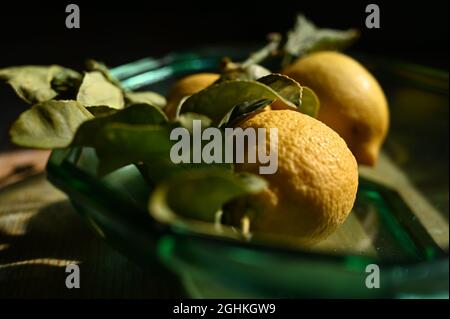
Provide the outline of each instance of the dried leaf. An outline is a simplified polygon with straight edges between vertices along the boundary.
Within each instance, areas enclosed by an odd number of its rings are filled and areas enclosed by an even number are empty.
[[[122,109],[124,106],[124,96],[122,90],[108,81],[101,72],[96,71],[92,72],[88,72],[85,74],[77,96],[77,101],[86,106],[106,106],[117,109]]]
[[[161,95],[155,92],[149,91],[142,91],[140,92],[126,92],[125,96],[126,100],[128,106],[135,104],[147,104],[155,106],[160,108],[164,108],[167,102],[164,96]]]
[[[287,41],[284,47],[285,51],[289,54],[296,57],[315,51],[322,50],[341,50],[353,43],[359,36],[359,32],[354,29],[344,30],[324,29],[318,28],[309,20],[304,15],[300,14],[297,17],[296,23],[293,29],[287,33]]]
[[[75,101],[60,101],[50,100],[35,105],[21,114],[17,120],[13,124],[10,130],[10,134],[12,142],[20,146],[33,148],[50,149],[67,147],[71,142],[74,135],[80,125],[84,122],[93,118],[93,115],[88,111],[79,103]]]
[[[56,97],[64,81],[74,81],[75,79],[79,79],[80,75],[76,71],[56,65],[52,65],[50,66],[22,66],[5,68],[0,70],[0,80],[4,80],[14,89],[18,96],[26,102],[32,104],[50,100]],[[53,88],[52,83],[59,84],[54,87]]]
[[[108,67],[102,62],[97,61],[93,59],[90,59],[86,61],[86,65],[87,71],[91,71],[92,72],[97,71],[101,73],[107,80],[116,86],[120,88],[121,88],[121,84],[119,80],[118,80],[112,75],[111,74]]]

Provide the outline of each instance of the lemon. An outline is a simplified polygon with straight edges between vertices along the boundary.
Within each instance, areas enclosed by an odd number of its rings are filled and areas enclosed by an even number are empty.
[[[270,235],[295,236],[299,243],[313,243],[332,233],[337,227],[343,223],[353,206],[356,195],[358,183],[358,173],[356,160],[343,139],[333,130],[318,120],[293,110],[266,110],[254,114],[240,122],[238,126],[244,128],[265,128],[268,133],[270,128],[278,128],[278,170],[273,174],[261,175],[267,180],[269,185],[267,189],[251,198],[247,201],[255,212],[250,218],[250,232],[260,232]],[[243,171],[258,174],[260,163],[235,163],[235,169],[239,172]],[[271,143],[267,132],[266,151]]]
[[[374,165],[378,157],[379,152],[388,130],[389,122],[389,116],[388,105],[383,90],[373,75],[358,62],[345,54],[329,51],[325,51],[310,54],[296,61],[282,72],[302,84],[311,88],[318,96],[321,104],[318,119],[332,128],[346,141],[348,146],[360,164]]]
[[[179,104],[183,98],[189,96],[198,92],[213,84],[213,83],[219,79],[220,75],[213,73],[198,73],[191,75],[187,76],[177,81],[172,87],[169,93],[167,100],[167,105],[165,111],[169,118],[173,118],[176,114],[177,108]]]

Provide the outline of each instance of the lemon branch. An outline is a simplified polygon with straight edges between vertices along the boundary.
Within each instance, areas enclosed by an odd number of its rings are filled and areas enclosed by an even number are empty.
[[[222,69],[224,73],[228,73],[236,71],[248,69],[249,67],[260,64],[266,59],[277,54],[282,38],[281,34],[277,33],[271,33],[267,36],[269,42],[265,46],[259,50],[251,54],[245,61],[241,62],[234,62],[227,58],[222,59]]]
[[[255,64],[259,64],[267,58],[276,54],[280,45],[282,37],[279,33],[271,33],[269,34],[268,35],[268,39],[269,43],[261,49],[260,50],[253,53],[243,62],[239,65],[243,68],[245,68],[251,65]]]

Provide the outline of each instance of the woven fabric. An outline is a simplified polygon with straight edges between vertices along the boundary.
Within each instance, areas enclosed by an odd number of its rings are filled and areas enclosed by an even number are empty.
[[[153,269],[143,269],[108,246],[94,235],[73,209],[64,194],[57,190],[46,180],[45,175],[42,173],[0,189],[0,298],[160,298],[175,297],[179,296],[179,289],[174,287],[173,278],[167,278]],[[67,275],[65,266],[74,262],[80,266],[80,288],[68,289],[65,284]]]

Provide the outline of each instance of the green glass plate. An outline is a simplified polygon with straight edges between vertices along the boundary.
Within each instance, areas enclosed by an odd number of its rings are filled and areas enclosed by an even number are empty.
[[[94,150],[89,148],[76,148],[54,151],[47,166],[49,180],[68,195],[73,205],[98,235],[111,245],[145,267],[151,267],[165,276],[179,279],[185,288],[179,294],[192,297],[227,297],[232,298],[257,297],[376,297],[391,298],[448,297],[448,239],[448,73],[356,54],[357,58],[375,73],[385,90],[390,103],[391,117],[391,130],[376,168],[361,168],[358,195],[353,211],[342,227],[326,240],[308,249],[285,246],[274,241],[257,240],[244,242],[231,236],[217,236],[213,225],[180,218],[170,222],[165,217],[149,213],[147,207],[148,197],[152,190],[142,177],[135,166],[127,166],[102,178],[96,176],[97,158]],[[172,54],[160,59],[148,58],[115,68],[111,72],[130,90],[149,89],[165,94],[173,81],[183,75],[203,71],[215,71],[223,55],[239,59],[246,56],[252,48],[210,48],[179,54]],[[367,288],[366,281],[372,280],[373,264],[379,269],[380,288]]]

